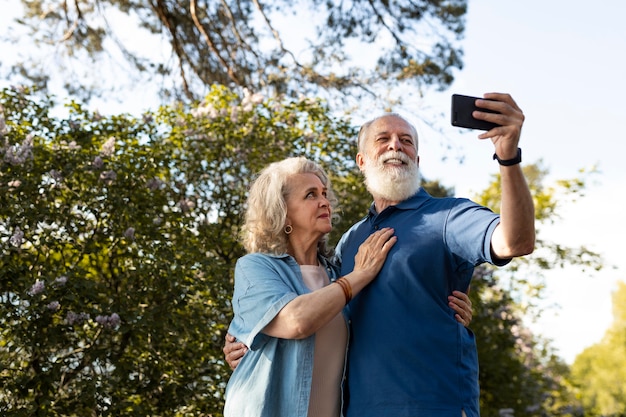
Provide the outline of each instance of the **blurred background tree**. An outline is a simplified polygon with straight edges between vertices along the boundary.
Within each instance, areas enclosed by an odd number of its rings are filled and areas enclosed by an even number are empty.
[[[212,84],[243,88],[273,96],[281,94],[296,95],[367,97],[373,99],[393,85],[403,84],[416,92],[431,85],[443,90],[452,83],[454,70],[462,68],[461,42],[468,0],[439,1],[435,0],[408,1],[354,0],[341,2],[318,0],[274,0],[263,2],[256,0],[144,1],[140,0],[78,1],[22,1],[23,16],[17,22],[28,29],[29,39],[38,46],[38,58],[27,52],[7,70],[7,75],[17,82],[34,83],[44,90],[51,84],[60,83],[74,97],[86,100],[95,95],[126,95],[129,87],[151,84],[159,86],[159,96],[177,100],[202,99]],[[50,72],[50,62],[54,62],[55,72]],[[107,77],[114,70],[119,76]]]
[[[606,333],[600,343],[591,346],[577,356],[572,366],[572,375],[573,383],[577,387],[584,409],[592,416],[606,416],[617,417],[626,415],[626,283],[621,282],[613,294],[613,324]]]
[[[137,119],[126,115],[103,117],[71,102],[66,118],[50,117],[53,102],[32,101],[25,91],[4,90],[0,96],[0,330],[0,410],[3,415],[221,415],[223,390],[229,374],[221,353],[224,333],[231,316],[230,300],[234,261],[244,253],[237,239],[246,190],[254,175],[266,162],[304,153],[326,164],[347,159],[352,150],[348,140],[353,130],[344,122],[328,116],[328,111],[315,100],[287,101],[263,101],[260,96],[238,96],[228,89],[215,87],[200,106],[187,111],[181,107],[166,107]],[[333,164],[334,175],[345,175],[351,164]]]

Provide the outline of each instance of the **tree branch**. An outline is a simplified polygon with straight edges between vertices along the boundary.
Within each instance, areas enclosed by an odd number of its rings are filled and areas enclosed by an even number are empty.
[[[196,27],[200,32],[204,38],[206,43],[210,49],[224,67],[225,68],[229,78],[236,84],[241,86],[242,84],[236,75],[235,72],[226,61],[220,54],[214,43],[207,33],[204,28],[201,24],[196,14],[197,0],[191,0],[190,5],[190,11],[192,19]]]

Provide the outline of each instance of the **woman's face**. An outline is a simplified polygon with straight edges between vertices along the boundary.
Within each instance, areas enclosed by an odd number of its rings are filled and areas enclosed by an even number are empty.
[[[288,186],[289,192],[286,197],[287,211],[287,225],[293,226],[293,231],[290,236],[292,238],[304,238],[311,237],[319,239],[322,236],[330,232],[332,228],[331,219],[331,214],[332,210],[327,195],[327,189],[316,175],[312,173],[304,173],[302,174],[295,174],[288,179]]]

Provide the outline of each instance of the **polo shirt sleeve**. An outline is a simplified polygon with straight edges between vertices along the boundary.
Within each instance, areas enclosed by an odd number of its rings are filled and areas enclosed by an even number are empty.
[[[235,268],[234,291],[232,302],[234,317],[230,325],[228,332],[244,343],[252,350],[260,349],[270,337],[260,332],[264,327],[271,322],[281,309],[298,295],[289,280],[289,270],[278,266],[278,259],[262,256],[244,256],[238,260]]]
[[[449,213],[445,228],[445,240],[452,253],[474,266],[487,262],[494,265],[501,266],[508,264],[511,259],[494,259],[491,250],[491,239],[494,231],[500,221],[500,216],[484,206],[479,205],[467,199],[457,199],[456,203]]]

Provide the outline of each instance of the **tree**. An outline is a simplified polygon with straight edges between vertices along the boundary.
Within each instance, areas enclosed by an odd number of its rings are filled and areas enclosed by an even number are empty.
[[[189,1],[161,0],[157,1],[121,0],[74,2],[59,1],[35,2],[22,0],[25,12],[18,22],[29,29],[29,37],[35,45],[55,55],[58,75],[50,72],[49,57],[36,61],[31,54],[25,55],[8,70],[13,83],[25,80],[44,89],[55,79],[61,78],[66,89],[73,95],[84,99],[95,93],[102,94],[104,85],[125,94],[129,85],[159,83],[163,94],[178,98],[201,99],[209,85],[218,84],[271,93],[292,95],[313,93],[317,97],[325,91],[335,91],[358,96],[365,93],[376,97],[378,88],[387,88],[399,83],[409,83],[421,89],[431,85],[442,89],[452,84],[454,70],[462,67],[462,52],[458,42],[463,34],[467,0],[440,1],[436,0],[409,1],[355,0],[344,2],[317,0],[276,0],[265,2],[254,0]],[[105,72],[114,70],[123,62],[125,74],[108,81]],[[169,59],[152,52],[168,49]],[[136,28],[137,35],[126,36],[129,27]],[[146,40],[138,45],[130,41],[138,37]],[[121,85],[119,79],[129,77],[128,85]],[[7,33],[6,41],[17,42]]]
[[[579,390],[583,406],[587,416],[605,416],[618,417],[626,415],[626,387],[624,383],[626,379],[626,311],[626,282],[620,282],[613,295],[613,310],[614,320],[612,326],[608,329],[601,342],[586,349],[577,356],[572,366],[572,381]]]
[[[0,95],[0,372],[0,410],[3,415],[163,415],[221,415],[223,390],[230,371],[223,363],[223,335],[231,315],[232,273],[235,260],[244,253],[237,239],[247,187],[256,172],[269,161],[304,153],[326,165],[337,176],[346,176],[351,164],[329,164],[352,153],[352,127],[327,115],[329,111],[314,100],[263,101],[259,95],[238,96],[226,88],[215,87],[199,108],[166,107],[137,119],[126,115],[103,117],[71,102],[68,117],[56,118],[49,114],[54,102],[32,100],[27,91],[4,90]]]

